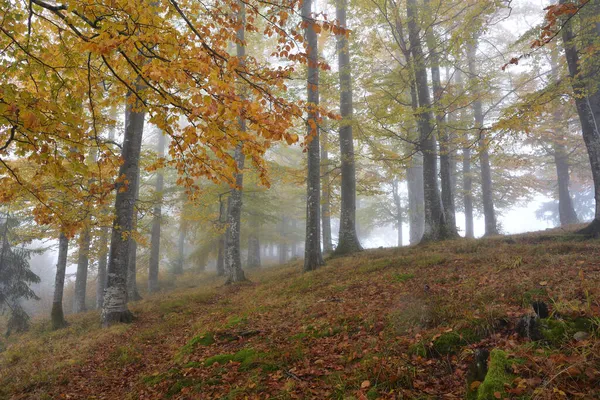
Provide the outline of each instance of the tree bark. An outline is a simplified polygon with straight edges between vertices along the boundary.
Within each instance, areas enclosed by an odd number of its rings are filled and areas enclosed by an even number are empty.
[[[288,222],[288,218],[283,215],[280,222],[279,231],[279,236],[280,240],[278,248],[279,264],[285,264],[288,260],[288,245],[287,241],[288,239],[287,228]]]
[[[127,283],[129,254],[130,246],[128,236],[134,229],[134,212],[136,197],[136,189],[138,185],[138,176],[145,112],[134,111],[134,106],[128,103],[126,107],[125,130],[122,151],[123,162],[119,170],[119,177],[127,180],[120,179],[116,184],[115,217],[113,224],[109,259],[107,284],[102,311],[102,323],[104,327],[121,322],[132,322],[133,316],[127,306]]]
[[[64,233],[61,232],[59,238],[58,260],[57,263],[53,301],[51,313],[51,319],[52,329],[56,330],[64,327],[68,324],[64,318],[63,304],[62,306],[63,299],[66,270],[69,240]]]
[[[412,157],[411,163],[407,170],[407,177],[409,217],[409,236],[410,244],[416,244],[421,241],[424,231],[424,197],[423,170],[422,157],[419,152]]]
[[[231,192],[228,204],[228,225],[226,233],[225,268],[227,279],[226,284],[231,284],[245,281],[246,278],[242,268],[240,246],[241,224],[243,176],[242,171],[244,167],[245,160],[245,156],[242,151],[242,144],[241,142],[236,146],[234,157],[239,172],[235,175],[235,182],[236,186]],[[245,24],[246,20],[245,11],[245,3],[241,0],[237,2],[239,7],[238,14],[238,20],[240,23],[240,27],[237,31],[237,36],[236,53],[243,67],[244,64],[245,52]],[[246,132],[246,120],[241,116],[238,117],[239,131]]]
[[[557,172],[558,199],[559,201],[559,217],[561,226],[578,223],[579,221],[573,205],[569,187],[570,183],[569,162],[568,152],[564,144],[568,123],[564,118],[564,109],[560,101],[554,101],[553,121],[554,137],[552,138],[553,152],[553,156]],[[550,60],[552,81],[556,84],[559,80],[558,59],[558,48],[554,46],[551,50]]]
[[[409,39],[415,75],[415,82],[420,109],[417,116],[419,129],[420,149],[423,155],[423,171],[425,215],[425,226],[422,241],[440,240],[452,237],[452,232],[449,228],[442,206],[438,186],[437,161],[437,155],[431,111],[431,103],[427,75],[417,21],[417,7],[416,0],[407,0],[407,8]]]
[[[108,247],[108,243],[110,232],[110,227],[102,227],[99,242],[99,253],[97,277],[96,288],[96,309],[102,309],[104,296],[104,292],[106,287],[107,275],[107,259],[109,250]],[[117,107],[114,103],[110,109],[110,119],[116,122],[117,116]],[[109,128],[108,135],[108,139],[113,142],[115,135],[115,126],[113,125]],[[106,206],[102,213],[109,214],[110,210]]]
[[[498,231],[493,198],[493,187],[491,173],[491,167],[489,159],[488,141],[484,129],[484,117],[482,108],[481,93],[478,85],[473,85],[473,94],[475,98],[473,102],[473,107],[475,123],[475,127],[478,137],[478,147],[481,172],[483,206],[485,225],[485,236],[494,235],[498,235]],[[468,64],[469,72],[473,81],[477,78],[476,55],[477,43],[468,47]]]
[[[314,27],[315,22],[312,16],[312,0],[305,0],[302,4],[302,19],[305,25],[305,34],[307,46],[306,50],[308,55],[307,100],[311,108],[308,113],[307,134],[312,137],[308,145],[307,188],[307,206],[304,271],[306,272],[314,270],[324,264],[322,255],[320,239],[320,161],[318,117],[317,109],[319,102],[318,46],[316,33]]]
[[[254,232],[249,235],[248,242],[248,258],[247,265],[249,269],[256,269],[261,267],[261,259],[260,242],[258,232]]]
[[[392,182],[392,192],[394,200],[396,217],[397,241],[397,246],[402,248],[403,244],[403,236],[402,227],[403,223],[402,212],[402,204],[400,195],[399,186],[400,182],[395,178]]]
[[[218,252],[216,266],[216,270],[217,276],[225,276],[224,258],[225,248],[225,234],[222,234],[219,239],[218,248]]]
[[[148,291],[151,293],[155,292],[159,290],[158,280],[160,256],[160,244],[162,213],[162,204],[164,185],[164,179],[162,170],[158,170],[157,175],[155,190],[157,197],[153,212],[153,217],[151,235],[151,247],[149,263],[148,286]],[[162,132],[159,132],[157,151],[157,155],[159,158],[163,158],[165,154],[166,138]]]
[[[128,301],[138,301],[142,299],[137,287],[137,242],[133,234],[129,239],[129,255],[127,267],[127,277],[128,297]],[[132,234],[137,232],[138,214],[136,209],[136,205],[139,199],[140,173],[138,165],[135,193],[135,198],[133,216]]]
[[[562,29],[562,35],[569,72],[572,79],[572,85],[574,93],[576,107],[581,125],[583,138],[587,149],[594,183],[594,191],[596,204],[594,221],[579,233],[595,236],[600,236],[600,103],[600,92],[597,86],[597,77],[593,68],[582,69],[571,21],[567,21]],[[598,17],[599,1],[593,1],[581,11],[587,13],[582,17]],[[592,28],[592,32],[586,32],[597,41],[600,34],[600,26],[596,23],[585,27]],[[567,0],[560,0],[561,4],[566,4]],[[580,45],[584,48],[588,42]],[[593,60],[597,63],[598,55]]]
[[[340,122],[339,134],[341,165],[341,201],[340,224],[338,244],[335,250],[336,255],[347,254],[363,250],[356,232],[356,177],[352,126],[353,122],[353,111],[352,82],[349,43],[346,34],[338,34],[336,40],[338,58],[340,89],[340,114],[342,118]],[[336,0],[336,16],[341,28],[347,28],[347,0]]]
[[[87,310],[85,302],[89,261],[90,235],[89,218],[80,235],[79,242],[79,250],[75,286],[73,306],[73,312],[76,313],[84,312]]]
[[[441,197],[449,236],[458,236],[456,225],[454,194],[452,179],[452,170],[449,134],[446,122],[446,117],[444,111],[441,107],[441,100],[444,90],[441,83],[439,55],[437,51],[437,39],[435,36],[434,29],[431,25],[427,31],[426,40],[428,45],[431,75],[434,98],[434,103],[436,123],[440,156]],[[429,5],[429,0],[426,0],[424,4]]]
[[[185,261],[185,241],[186,231],[187,225],[183,214],[184,210],[184,206],[182,204],[182,208],[180,218],[179,226],[178,249],[178,258],[173,272],[175,275],[179,275],[183,274],[184,267]]]
[[[333,249],[332,241],[331,220],[331,189],[329,171],[328,145],[328,135],[325,129],[321,133],[322,146],[321,149],[321,176],[323,180],[322,189],[321,214],[323,242],[323,250],[325,254],[331,253]],[[294,257],[294,251],[292,251],[292,257]]]

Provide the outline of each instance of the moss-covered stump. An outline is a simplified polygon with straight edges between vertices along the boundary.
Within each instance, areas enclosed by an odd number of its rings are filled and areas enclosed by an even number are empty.
[[[511,372],[511,362],[508,358],[507,353],[498,349],[494,349],[490,354],[490,359],[487,373],[484,380],[477,388],[476,395],[469,398],[480,400],[487,400],[506,397],[506,386],[511,385],[515,377]]]

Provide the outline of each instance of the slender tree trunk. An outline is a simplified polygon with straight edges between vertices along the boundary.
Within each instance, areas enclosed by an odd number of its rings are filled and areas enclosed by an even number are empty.
[[[254,232],[249,235],[248,242],[248,260],[247,264],[249,269],[256,269],[261,267],[261,250],[259,236],[257,232]]]
[[[131,236],[129,240],[129,255],[127,267],[127,277],[128,297],[128,301],[138,301],[142,299],[137,287],[137,242],[134,236]],[[137,232],[138,213],[135,207],[139,199],[140,173],[138,165],[137,176],[137,180],[135,184],[135,200],[134,204],[132,232]]]
[[[569,163],[569,159],[567,151],[564,144],[565,136],[565,130],[568,130],[568,124],[564,117],[564,109],[559,100],[554,102],[553,122],[554,136],[552,141],[553,147],[553,155],[557,172],[557,179],[559,206],[559,215],[561,226],[579,223],[578,218],[573,205],[569,187],[570,182]],[[551,55],[550,59],[552,80],[556,83],[559,81],[558,58],[558,49],[556,46],[551,49]]]
[[[392,191],[394,200],[395,208],[396,219],[397,239],[397,246],[402,248],[403,244],[403,236],[402,227],[403,223],[402,212],[402,204],[400,194],[399,186],[400,182],[395,178],[392,182]]]
[[[407,181],[409,206],[409,228],[410,244],[416,244],[420,242],[423,236],[424,230],[424,193],[422,156],[417,153],[412,158],[411,163],[407,170]]]
[[[107,280],[107,259],[109,250],[108,248],[108,244],[110,233],[110,227],[102,227],[99,242],[99,253],[97,277],[96,290],[96,309],[102,309],[105,289]],[[116,121],[117,117],[117,107],[114,103],[110,109],[110,116],[111,120]],[[113,141],[115,137],[115,126],[113,125],[109,128],[108,135],[108,140]],[[111,213],[107,206],[103,211],[106,214]]]
[[[280,240],[278,250],[279,264],[285,264],[288,260],[287,255],[288,257],[288,234],[287,232],[288,218],[283,215],[280,222],[279,231],[279,236]]]
[[[217,257],[216,268],[217,276],[225,276],[224,256],[225,250],[225,234],[222,234],[219,239],[218,248],[218,253]]]
[[[363,250],[356,231],[356,177],[352,126],[353,122],[353,111],[352,82],[349,43],[346,34],[338,34],[336,39],[338,58],[340,89],[340,113],[341,117],[339,134],[340,140],[341,174],[341,201],[340,224],[338,244],[335,250],[336,256]],[[347,28],[347,0],[336,0],[336,16],[341,28]]]
[[[107,273],[106,269],[107,267],[108,245],[108,238],[111,230],[107,227],[102,227],[98,247],[99,247],[98,264],[97,278],[96,287],[96,308],[101,310],[102,306],[104,297],[104,291],[106,287]]]
[[[441,240],[452,236],[452,232],[448,225],[441,202],[438,186],[437,161],[437,154],[434,133],[434,129],[432,125],[431,104],[427,76],[417,22],[417,7],[416,0],[407,0],[407,8],[409,39],[414,65],[416,89],[420,107],[418,115],[418,124],[420,135],[420,146],[423,156],[423,169],[425,216],[425,228],[422,240]]]
[[[323,251],[327,254],[332,252],[333,248],[332,242],[331,219],[331,189],[329,171],[330,168],[329,163],[327,145],[328,147],[328,135],[325,129],[321,133],[322,146],[321,149],[321,176],[323,180],[322,189],[321,214],[323,242]],[[295,257],[293,253],[291,257]]]
[[[597,86],[597,77],[593,75],[595,69],[587,67],[591,70],[582,69],[573,31],[570,20],[562,29],[562,35],[568,67],[572,82],[576,107],[581,125],[583,137],[588,153],[593,179],[596,204],[594,221],[579,233],[596,236],[600,235],[600,107],[600,92]],[[580,12],[588,12],[582,17],[598,17],[598,1],[593,1]],[[600,29],[597,23],[593,32],[587,32],[588,35],[593,35],[596,42],[600,33]],[[560,0],[561,5],[568,1]],[[596,54],[594,63],[599,59]],[[586,27],[590,29],[591,25]]]
[[[87,309],[85,303],[89,260],[90,238],[90,233],[89,220],[88,220],[80,235],[79,242],[79,249],[77,269],[73,305],[73,312],[76,313],[85,312]]]
[[[153,212],[153,218],[151,236],[151,248],[149,264],[148,285],[148,291],[151,293],[158,291],[159,287],[158,282],[160,255],[160,240],[161,232],[162,210],[162,204],[164,184],[164,179],[162,171],[158,171],[155,190],[157,197]],[[159,132],[157,151],[158,158],[162,158],[165,154],[166,136],[161,132]]]
[[[427,41],[429,52],[429,57],[431,68],[432,83],[434,96],[434,104],[440,154],[441,197],[449,236],[458,236],[456,225],[454,193],[452,183],[452,170],[449,137],[445,114],[441,104],[441,100],[444,90],[441,82],[439,60],[439,55],[437,51],[437,40],[432,26],[427,31]],[[426,0],[424,4],[429,5],[429,0]]]
[[[308,145],[307,188],[307,206],[305,252],[304,268],[305,272],[314,270],[324,264],[322,255],[320,239],[320,161],[318,115],[316,108],[319,104],[319,95],[318,48],[317,37],[314,27],[315,21],[312,16],[312,0],[305,0],[302,4],[302,18],[305,25],[305,34],[307,46],[308,62],[307,93],[307,99],[311,109],[308,114],[307,134],[312,137]]]
[[[478,137],[478,144],[479,158],[481,170],[482,192],[483,207],[485,223],[485,236],[494,235],[498,234],[496,217],[494,208],[491,169],[489,158],[489,141],[484,130],[484,117],[482,107],[481,94],[480,90],[477,86],[473,86],[473,93],[475,97],[473,104],[475,127]],[[477,79],[476,55],[477,43],[468,47],[468,62],[469,72],[473,81]]]
[[[67,323],[64,318],[63,305],[62,306],[63,299],[66,270],[69,240],[64,233],[60,233],[59,240],[58,258],[56,272],[54,293],[51,314],[51,319],[52,329],[59,329],[65,327]]]
[[[227,284],[231,284],[244,281],[246,278],[242,268],[240,246],[241,224],[243,176],[242,171],[244,167],[245,157],[242,150],[242,143],[240,142],[236,148],[234,157],[239,171],[236,175],[235,181],[236,186],[231,192],[228,205],[228,224],[226,238],[225,265],[225,270],[227,278]],[[237,36],[238,42],[236,46],[237,55],[243,67],[245,55],[245,25],[246,21],[245,10],[245,3],[241,0],[237,2],[239,7],[238,16],[238,20],[240,23],[240,27],[237,31]],[[246,121],[242,116],[238,116],[239,132],[246,132]]]
[[[179,227],[178,248],[178,259],[173,272],[175,275],[179,275],[183,274],[184,267],[185,261],[185,241],[187,225],[185,221],[185,218],[183,214],[183,205],[181,211]]]
[[[108,276],[102,313],[102,323],[104,327],[121,322],[132,322],[133,316],[127,306],[127,284],[129,253],[130,246],[127,236],[134,228],[134,209],[136,198],[136,189],[138,185],[138,177],[140,156],[143,132],[145,112],[133,112],[133,105],[128,104],[126,108],[125,130],[122,154],[123,162],[119,170],[119,176],[126,178],[127,182],[119,180],[116,185],[115,216],[112,233],[108,269]]]

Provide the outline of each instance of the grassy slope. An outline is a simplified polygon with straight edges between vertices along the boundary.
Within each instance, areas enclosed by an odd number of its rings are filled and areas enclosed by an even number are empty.
[[[10,339],[0,357],[0,398],[130,398],[267,398],[370,398],[465,398],[470,365],[475,347],[504,349],[511,363],[511,381],[501,397],[550,398],[573,397],[600,398],[600,342],[596,333],[588,340],[576,342],[569,337],[560,338],[554,345],[528,342],[517,338],[512,327],[517,317],[530,312],[528,301],[541,298],[562,315],[600,316],[600,242],[553,232],[475,241],[461,240],[411,248],[366,251],[353,257],[330,260],[327,267],[310,274],[301,274],[296,264],[250,274],[251,284],[228,288],[220,287],[216,278],[185,276],[173,292],[155,295],[131,306],[139,320],[131,325],[101,330],[96,312],[70,317],[71,327],[57,332],[49,332],[47,322],[38,323],[29,334]],[[438,354],[440,338],[459,337]]]

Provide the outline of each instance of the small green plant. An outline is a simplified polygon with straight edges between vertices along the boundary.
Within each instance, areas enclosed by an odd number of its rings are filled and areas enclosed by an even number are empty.
[[[415,275],[412,273],[396,273],[392,275],[392,280],[395,282],[404,283],[411,279],[413,279]]]

